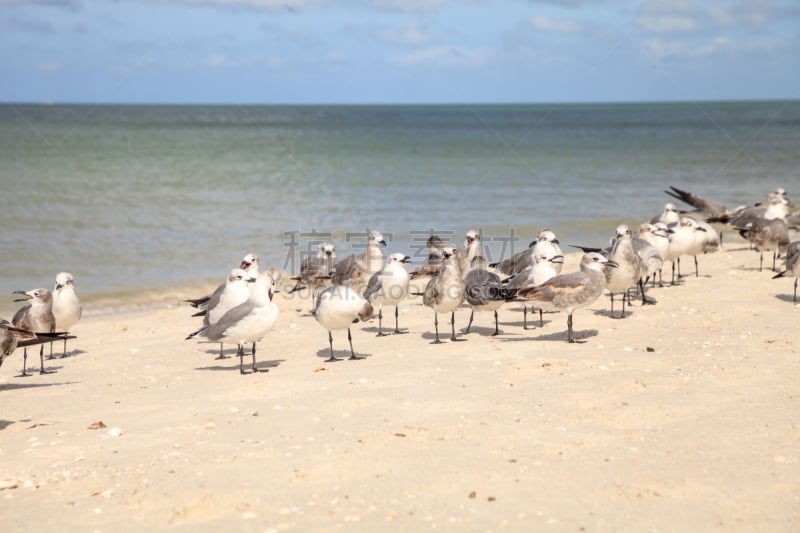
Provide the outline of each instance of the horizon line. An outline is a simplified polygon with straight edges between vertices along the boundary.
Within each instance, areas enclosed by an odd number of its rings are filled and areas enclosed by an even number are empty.
[[[480,106],[567,106],[588,105],[592,106],[609,105],[638,105],[642,104],[653,105],[731,103],[756,103],[800,101],[798,97],[771,98],[693,99],[659,100],[617,100],[575,101],[552,101],[530,102],[519,101],[497,102],[487,101],[465,102],[439,102],[435,101],[425,102],[244,102],[240,103],[230,102],[187,102],[165,101],[161,102],[127,101],[109,102],[91,101],[3,101],[3,105],[50,106],[165,106],[182,106],[249,107],[299,107],[303,106],[314,107],[387,107]]]

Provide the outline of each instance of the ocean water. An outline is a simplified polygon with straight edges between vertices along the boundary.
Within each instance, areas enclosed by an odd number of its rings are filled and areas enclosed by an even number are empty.
[[[72,271],[81,296],[89,298],[221,281],[248,251],[259,254],[262,265],[297,271],[301,258],[323,239],[335,242],[340,257],[361,250],[367,230],[379,229],[390,239],[388,251],[405,252],[419,263],[424,257],[423,242],[432,231],[460,243],[469,228],[482,230],[486,254],[493,260],[524,248],[542,226],[554,229],[563,244],[603,245],[619,223],[636,224],[661,212],[668,198],[662,191],[670,184],[735,205],[759,201],[778,186],[800,195],[800,101],[778,102],[583,105],[323,106],[207,106],[5,105],[0,108],[0,180],[2,184],[0,301],[14,290],[52,286],[57,271]]]

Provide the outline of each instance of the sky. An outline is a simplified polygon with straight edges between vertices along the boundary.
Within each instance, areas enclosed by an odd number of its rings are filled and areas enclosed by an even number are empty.
[[[0,102],[247,104],[538,103],[800,99],[800,0],[461,0],[38,0],[28,1],[0,0]]]

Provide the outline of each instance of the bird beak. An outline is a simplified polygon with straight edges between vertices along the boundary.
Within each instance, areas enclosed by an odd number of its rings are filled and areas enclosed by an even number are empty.
[[[606,260],[605,265],[605,266],[609,266],[615,268],[619,267],[619,264],[616,262],[612,260]]]
[[[384,245],[382,246],[387,246],[387,242],[385,240],[381,240],[380,242],[379,240],[379,244]]]
[[[553,241],[550,241],[554,244],[560,244],[560,243],[558,239],[554,239]]]
[[[249,283],[254,283],[257,279],[254,277],[252,277],[245,280]]]
[[[31,295],[24,291],[15,291],[11,294],[18,294],[23,295],[23,298],[14,299],[13,301],[16,302],[20,302],[27,301],[33,298]]]
[[[252,264],[252,263],[244,261],[242,261],[240,265],[240,268],[245,270],[249,268]]]
[[[697,227],[696,229],[699,231],[707,232],[707,229],[703,227]]]
[[[58,290],[59,290],[65,286],[62,284],[56,284],[55,289]]]
[[[537,242],[536,240],[529,242],[528,248],[533,247]]]
[[[548,260],[552,263],[562,263],[564,262],[564,258],[563,255],[558,255],[556,256],[555,256]]]
[[[407,256],[405,256],[401,262],[404,263],[411,263],[411,257]]]

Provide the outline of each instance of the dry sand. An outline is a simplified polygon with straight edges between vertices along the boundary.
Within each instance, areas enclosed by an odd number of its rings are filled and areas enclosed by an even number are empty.
[[[214,361],[217,345],[183,340],[199,324],[185,304],[175,294],[148,310],[87,316],[74,329],[73,356],[46,362],[55,373],[20,379],[21,349],[0,368],[0,508],[4,531],[89,531],[186,530],[303,531],[538,530],[571,531],[800,531],[800,372],[799,307],[791,304],[792,278],[773,280],[770,272],[757,272],[758,256],[736,241],[717,254],[700,257],[701,277],[687,277],[680,286],[651,290],[659,304],[643,308],[637,304],[625,320],[609,319],[607,297],[575,314],[576,332],[586,343],[566,344],[566,314],[546,314],[544,327],[523,332],[517,303],[500,310],[502,335],[494,338],[491,314],[479,314],[467,342],[431,345],[433,316],[417,296],[401,307],[401,324],[411,334],[376,338],[377,321],[353,327],[354,346],[366,360],[327,363],[327,334],[307,313],[309,301],[277,297],[282,313],[277,327],[259,346],[260,366],[268,373],[240,376],[237,358]],[[335,332],[333,337],[338,356],[347,356],[346,332]],[[465,327],[469,310],[459,309],[456,325]],[[575,269],[578,255],[570,255],[566,270]],[[101,420],[106,428],[88,429]]]

